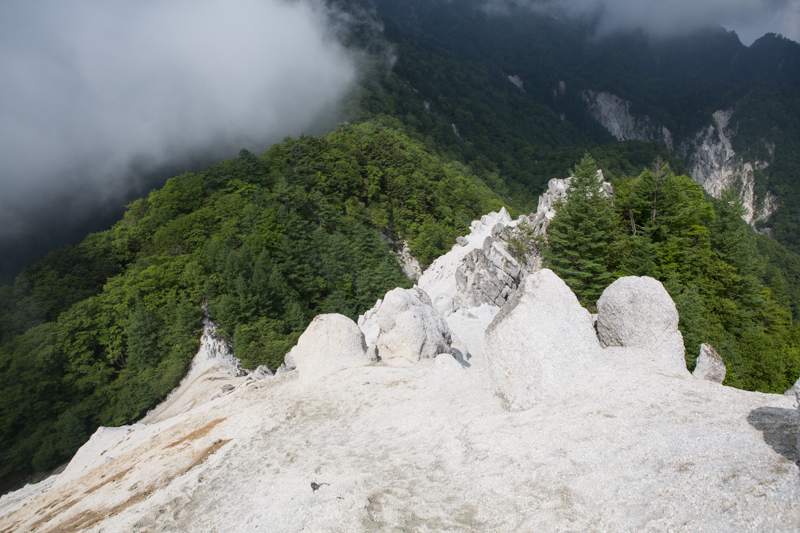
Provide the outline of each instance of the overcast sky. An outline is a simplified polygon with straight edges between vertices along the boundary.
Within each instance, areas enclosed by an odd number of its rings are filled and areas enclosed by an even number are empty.
[[[223,143],[236,153],[239,148],[264,149],[267,143],[305,131],[349,89],[357,74],[356,59],[334,40],[326,17],[308,0],[289,2],[282,0],[161,0],[11,1],[0,2],[0,234],[1,239],[24,232],[28,220],[58,198],[74,197],[76,191],[91,204],[116,196],[143,172],[166,162],[181,161]],[[129,171],[134,162],[138,172]]]
[[[502,12],[504,7],[511,3],[539,8],[557,8],[569,15],[597,15],[599,19],[598,33],[603,34],[617,30],[642,29],[656,36],[675,35],[710,25],[721,25],[730,30],[735,30],[744,44],[749,45],[758,38],[769,32],[780,34],[800,42],[800,0],[487,0],[487,5],[491,11]]]

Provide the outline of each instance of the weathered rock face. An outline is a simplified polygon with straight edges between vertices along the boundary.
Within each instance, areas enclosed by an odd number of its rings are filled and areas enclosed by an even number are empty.
[[[792,396],[792,397],[800,395],[800,378],[798,378],[794,385],[787,390],[784,395],[788,396]],[[800,396],[798,399],[798,410],[800,410]],[[797,449],[800,450],[800,447]]]
[[[631,102],[624,100],[613,94],[602,92],[585,91],[581,94],[588,107],[590,114],[612,134],[618,141],[635,140],[643,140],[647,141],[660,140],[672,151],[673,145],[672,135],[668,129],[652,122],[649,116],[637,117],[630,112]]]
[[[207,318],[203,318],[204,329],[201,339],[201,349],[192,364],[206,367],[210,365],[216,365],[227,370],[234,377],[244,376],[246,373],[242,368],[239,359],[235,357],[233,350],[227,342],[216,336],[216,326]]]
[[[408,279],[414,280],[418,280],[422,274],[421,266],[418,260],[413,255],[407,242],[403,241],[402,249],[396,253],[399,262],[404,273]]]
[[[679,147],[674,147],[671,133],[667,128],[654,123],[647,115],[637,116],[630,112],[631,103],[610,93],[586,91],[581,96],[586,103],[590,114],[618,140],[660,140],[680,157],[687,159],[689,175],[714,197],[719,198],[724,189],[733,188],[739,192],[747,211],[743,218],[750,224],[765,220],[777,209],[777,199],[769,193],[763,198],[758,198],[755,193],[755,171],[767,168],[770,163],[763,161],[747,162],[735,153],[730,140],[737,132],[728,126],[734,110],[719,110],[712,115],[712,123],[698,132],[693,139],[682,142]],[[767,150],[774,154],[774,146],[767,144]]]
[[[300,337],[296,346],[291,352],[301,379],[305,381],[314,380],[331,374],[341,369],[369,364],[371,362],[368,356],[363,334],[354,321],[340,314],[323,314],[316,317]]]
[[[375,313],[375,318],[380,329],[377,339],[377,354],[383,362],[417,362],[422,358],[431,358],[441,353],[449,353],[452,340],[451,332],[445,321],[436,311],[430,298],[422,289],[416,287],[412,289],[402,289],[398,288],[388,292]]]
[[[527,277],[487,328],[485,353],[494,388],[508,402],[510,410],[523,410],[529,408],[546,397],[550,398],[565,394],[573,394],[576,386],[584,382],[593,370],[604,364],[605,360],[592,327],[592,320],[589,312],[580,306],[576,297],[565,283],[549,269],[543,269]]]
[[[457,238],[457,243],[448,253],[434,261],[419,280],[419,286],[429,294],[442,314],[447,316],[461,308],[469,308],[486,303],[496,307],[502,305],[508,296],[518,284],[525,271],[532,271],[535,265],[522,265],[506,251],[506,246],[509,236],[508,228],[514,227],[519,221],[513,221],[504,207],[499,213],[491,213],[472,223],[469,236]],[[448,299],[442,302],[438,298],[444,294]],[[523,216],[520,220],[528,218]]]
[[[672,372],[683,374],[687,374],[682,336],[678,329],[679,316],[673,301],[660,282],[652,278],[631,276],[618,279],[604,291],[597,303],[598,315],[596,324],[598,340],[605,347],[646,348],[641,353],[651,361]]]
[[[516,289],[520,281],[520,276],[524,273],[519,263],[507,252],[505,244],[507,240],[503,226],[499,224],[493,229],[493,236],[486,237],[482,248],[477,248],[468,253],[455,273],[457,286],[460,292],[466,296],[466,307],[474,307],[486,303],[492,305],[503,306],[511,292]]]
[[[713,196],[719,199],[724,189],[733,188],[739,192],[747,211],[743,218],[751,224],[768,218],[777,208],[776,198],[770,194],[760,200],[755,193],[755,170],[763,170],[769,166],[767,162],[757,161],[753,164],[745,161],[734,152],[732,145],[731,138],[736,132],[728,127],[733,113],[733,109],[716,111],[712,116],[713,123],[697,133],[694,139],[681,144],[677,154],[688,158],[688,169],[691,177]]]
[[[692,374],[695,377],[722,384],[726,375],[726,367],[721,357],[711,345],[703,343],[701,349],[696,365],[695,369]]]

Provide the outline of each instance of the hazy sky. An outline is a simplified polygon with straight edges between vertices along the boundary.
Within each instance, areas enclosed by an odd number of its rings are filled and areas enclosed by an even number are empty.
[[[796,41],[800,41],[800,0],[487,0],[487,5],[491,11],[501,11],[509,4],[526,5],[535,8],[557,8],[569,15],[596,15],[600,18],[598,30],[601,34],[613,31],[638,28],[659,36],[679,34],[709,25],[721,25],[730,30],[735,30],[744,44],[749,46],[754,40],[768,32],[779,33]]]
[[[0,240],[24,231],[28,219],[60,197],[68,197],[77,191],[92,204],[118,195],[137,174],[129,171],[133,163],[141,170],[187,158],[222,144],[231,148],[233,156],[240,147],[265,148],[267,143],[305,131],[349,89],[357,74],[356,59],[333,39],[329,20],[313,0],[238,0],[230,3],[220,0],[25,1],[5,0],[0,5]]]

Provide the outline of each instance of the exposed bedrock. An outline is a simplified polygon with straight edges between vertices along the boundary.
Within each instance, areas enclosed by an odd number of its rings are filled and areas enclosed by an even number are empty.
[[[339,314],[324,314],[316,316],[309,326],[300,337],[296,346],[291,352],[292,357],[300,376],[303,381],[314,380],[331,374],[341,369],[365,365],[371,362],[364,339],[364,335],[353,320]]]
[[[670,372],[683,375],[688,373],[685,363],[683,339],[678,327],[679,316],[674,303],[662,284],[653,278],[629,276],[618,279],[604,291],[597,303],[598,314],[596,326],[598,339],[603,347],[640,348],[640,356]]]
[[[596,368],[604,363],[605,359],[592,326],[592,318],[588,311],[581,307],[576,297],[565,283],[549,269],[543,269],[526,277],[486,330],[486,357],[494,388],[508,403],[509,408],[516,411],[530,408],[544,398],[565,394],[573,394],[576,386]]]

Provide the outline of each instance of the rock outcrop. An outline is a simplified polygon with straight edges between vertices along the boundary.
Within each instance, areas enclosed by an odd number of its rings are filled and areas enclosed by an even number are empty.
[[[375,312],[375,320],[380,329],[376,340],[377,354],[381,361],[392,362],[416,362],[424,358],[432,358],[441,353],[450,353],[452,339],[452,335],[446,322],[434,308],[431,299],[422,289],[416,287],[412,289],[396,289],[389,291]]]
[[[615,95],[605,92],[584,91],[581,95],[583,99],[587,104],[590,114],[612,134],[618,141],[637,140],[651,141],[660,139],[671,151],[673,148],[673,142],[671,133],[666,127],[653,123],[649,116],[637,117],[630,112],[631,102],[622,99]]]
[[[794,385],[787,390],[784,395],[788,396],[793,397],[800,395],[800,378],[798,378]],[[800,398],[798,398],[798,408],[800,411]]]
[[[640,348],[643,357],[669,371],[682,375],[687,374],[682,336],[678,328],[679,316],[674,303],[662,284],[653,278],[632,276],[618,279],[604,291],[597,303],[598,314],[596,325],[598,339],[603,347]]]
[[[403,271],[407,278],[413,280],[418,280],[422,274],[421,266],[418,260],[413,255],[407,241],[403,241],[402,245],[402,249],[396,252],[397,257]]]
[[[747,211],[743,218],[750,224],[767,220],[777,208],[777,198],[769,192],[762,198],[758,198],[755,192],[755,171],[767,169],[769,162],[757,160],[753,163],[746,161],[733,150],[731,139],[737,132],[729,126],[734,110],[718,110],[711,116],[712,123],[701,129],[694,137],[674,147],[671,132],[665,127],[654,123],[648,115],[636,116],[630,112],[631,102],[605,92],[584,91],[581,95],[587,106],[590,114],[618,140],[660,140],[672,151],[687,161],[688,174],[714,197],[720,198],[723,190],[732,188],[738,191]],[[768,153],[774,154],[774,146],[767,144]]]
[[[755,165],[746,161],[734,151],[731,139],[736,132],[728,127],[734,111],[730,110],[718,110],[712,116],[713,123],[697,133],[694,139],[681,144],[677,154],[687,158],[689,174],[712,196],[720,198],[725,189],[732,188],[738,190],[747,211],[743,218],[750,224],[767,219],[777,208],[776,198],[768,193],[765,198],[757,198],[755,191],[755,170],[765,170],[769,165],[766,161],[755,161]]]
[[[703,343],[697,361],[695,369],[692,373],[694,377],[711,381],[718,383],[723,383],[727,371],[724,363],[721,357],[711,345]]]
[[[367,347],[362,333],[355,322],[343,315],[337,314],[323,314],[316,317],[300,337],[296,346],[291,352],[301,379],[305,381],[311,381],[331,374],[342,369],[369,364],[371,360],[367,355]]]
[[[507,236],[503,226],[498,223],[493,229],[493,235],[485,238],[482,248],[475,248],[464,258],[463,262],[456,270],[456,281],[459,291],[465,295],[465,307],[474,307],[486,303],[491,305],[502,306],[507,300],[509,296],[519,285],[520,277],[524,272],[519,262],[510,255],[506,249]]]
[[[207,317],[203,319],[203,333],[201,339],[201,347],[197,357],[193,361],[193,366],[205,367],[216,366],[226,369],[232,377],[238,377],[246,375],[246,371],[242,369],[239,359],[235,357],[233,349],[227,342],[216,335],[216,327]]]
[[[439,295],[446,295],[449,300],[441,303],[443,313],[451,313],[461,308],[467,308],[487,304],[500,307],[517,286],[524,274],[536,268],[537,264],[524,265],[510,255],[507,249],[510,228],[514,228],[522,220],[527,220],[526,216],[514,221],[503,207],[499,213],[491,213],[472,223],[469,235],[457,239],[457,244],[446,254],[435,260],[419,280],[419,286],[437,303]]]
[[[507,401],[510,409],[514,411],[528,409],[543,399],[574,393],[576,387],[596,368],[605,362],[593,329],[591,316],[588,311],[580,306],[576,297],[565,283],[549,269],[543,269],[527,277],[494,319],[486,330],[486,357],[494,389]]]

